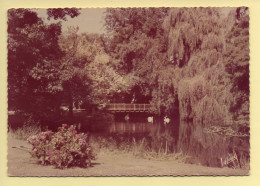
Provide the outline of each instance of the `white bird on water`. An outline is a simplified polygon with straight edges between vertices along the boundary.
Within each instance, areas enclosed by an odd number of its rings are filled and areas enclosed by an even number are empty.
[[[149,123],[153,123],[153,116],[148,117],[147,119]]]
[[[170,120],[170,117],[169,119],[166,115],[164,118],[164,125],[169,124]]]

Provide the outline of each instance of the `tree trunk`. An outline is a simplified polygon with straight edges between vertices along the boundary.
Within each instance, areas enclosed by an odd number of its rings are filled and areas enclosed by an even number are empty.
[[[73,118],[73,101],[72,92],[70,86],[68,86],[68,94],[69,108],[69,117],[72,118]]]

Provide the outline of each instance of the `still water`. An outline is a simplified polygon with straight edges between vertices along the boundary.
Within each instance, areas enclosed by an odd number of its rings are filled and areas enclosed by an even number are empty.
[[[88,120],[84,122],[85,127],[85,131],[93,133],[99,133],[116,134],[114,133],[121,134],[146,134],[151,133],[154,129],[155,128],[159,128],[157,127],[164,128],[163,121],[161,121],[155,120],[155,117],[148,113],[118,113],[114,114],[108,115],[103,114]],[[153,118],[153,121],[149,120],[148,122],[148,117]]]
[[[131,114],[123,113],[116,113],[111,119],[106,118],[102,118],[99,114],[99,120],[93,120],[86,131],[91,133],[95,135],[95,134],[103,136],[121,136],[126,138],[131,137],[136,137],[138,138],[147,137],[163,138],[171,140],[177,140],[178,134],[176,133],[179,129],[174,126],[175,121],[171,121],[167,124],[164,124],[163,118],[159,119],[155,117],[148,113],[129,113]],[[149,117],[153,117],[153,121],[148,119]]]
[[[146,122],[128,122],[122,121],[124,122],[116,121],[114,122],[113,122],[108,126],[106,130],[110,133],[127,134],[142,133],[147,134],[145,133],[150,133],[154,124]]]
[[[126,139],[130,137],[140,138],[146,137],[151,138],[166,139],[169,141],[176,141],[178,137],[178,126],[176,121],[172,120],[167,124],[164,124],[164,117],[160,118],[156,117],[149,113],[144,112],[134,113],[127,113],[122,112],[118,113],[98,113],[95,115],[88,118],[89,119],[84,118],[84,122],[82,122],[83,126],[82,131],[94,135],[106,137],[104,136],[120,136]],[[151,117],[154,119],[151,121]]]
[[[115,133],[120,134],[147,134],[151,132],[156,125],[155,122],[148,122],[148,117],[153,117],[151,114],[147,113],[116,113],[113,118],[104,129],[106,130],[104,131],[111,134]]]

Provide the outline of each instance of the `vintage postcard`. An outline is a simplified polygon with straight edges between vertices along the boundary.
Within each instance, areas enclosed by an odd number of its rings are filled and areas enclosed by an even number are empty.
[[[8,176],[88,176],[193,176],[197,175],[218,176],[249,176],[250,166],[249,65],[250,61],[249,44],[250,8],[243,6],[238,7],[190,7],[102,8],[11,8],[7,10],[8,94],[8,153],[7,158]]]

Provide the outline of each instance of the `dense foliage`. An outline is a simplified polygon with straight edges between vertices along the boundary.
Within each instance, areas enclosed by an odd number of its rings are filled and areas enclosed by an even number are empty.
[[[27,114],[27,116],[33,115],[35,120],[38,121],[39,119],[44,120],[47,118],[55,118],[53,114],[53,110],[57,109],[59,99],[59,95],[56,93],[59,88],[56,84],[58,78],[54,73],[58,70],[56,61],[60,59],[62,53],[58,45],[58,37],[61,33],[61,24],[59,23],[47,25],[37,16],[37,13],[27,9],[10,9],[8,12],[8,98],[9,110],[19,110]],[[44,74],[44,76],[38,76],[39,73]],[[46,99],[51,101],[46,102]]]
[[[232,85],[231,92],[233,96],[232,104],[231,105],[230,110],[233,114],[236,123],[244,125],[249,126],[249,58],[250,60],[249,51],[249,18],[248,13],[238,19],[226,37],[226,49],[224,58],[226,70],[227,73]]]
[[[238,31],[236,29],[236,37],[233,34],[237,23],[244,25],[248,25],[248,19],[240,18],[245,21],[231,19],[235,16],[233,10],[225,18],[220,9],[208,8],[202,8],[186,9],[181,8],[179,9],[173,9],[165,23],[168,30],[170,46],[168,48],[168,52],[176,57],[177,66],[174,68],[175,82],[175,86],[178,90],[177,96],[179,101],[180,125],[178,144],[178,148],[194,156],[201,155],[200,161],[204,164],[214,166],[220,166],[220,157],[225,157],[227,153],[241,153],[242,148],[244,153],[249,154],[248,139],[243,138],[240,147],[233,144],[232,139],[226,139],[222,137],[214,137],[210,134],[205,133],[205,129],[215,126],[218,131],[223,126],[230,126],[233,130],[237,132],[234,136],[239,136],[238,134],[241,130],[244,131],[242,136],[248,135],[248,130],[238,125],[232,109],[235,95],[239,97],[238,99],[244,99],[238,91],[233,88],[239,86],[238,82],[246,84],[243,89],[248,90],[249,85],[248,66],[249,62],[248,41],[248,35],[242,40],[236,38],[238,35],[248,33],[246,26],[242,29]],[[245,115],[241,124],[250,122],[248,116],[249,111],[248,102],[244,106],[244,114],[238,114],[240,118]],[[242,49],[237,47],[238,45],[229,43],[229,39],[238,43],[242,46],[245,52],[237,52]],[[229,68],[233,64],[237,71],[237,75],[229,72]],[[227,19],[232,22],[230,26],[226,26]],[[242,78],[235,83],[236,76]],[[243,93],[248,96],[249,92],[244,91]],[[228,138],[233,136],[230,132]],[[242,58],[237,55],[243,56]]]
[[[8,86],[9,110],[21,111],[20,113],[28,118],[33,117],[35,121],[43,125],[51,125],[62,118],[60,107],[64,105],[69,107],[69,117],[73,118],[73,107],[78,107],[85,104],[89,107],[109,102],[108,98],[114,93],[123,89],[127,89],[125,81],[109,64],[111,60],[109,56],[105,51],[104,41],[103,36],[87,34],[78,34],[78,28],[69,28],[66,33],[61,33],[61,22],[54,24],[46,24],[37,15],[33,10],[25,9],[10,9],[8,13]],[[66,20],[66,16],[74,17],[80,14],[78,9],[48,9],[47,12],[49,17]]]
[[[78,8],[51,8],[47,9],[47,11],[48,19],[52,18],[56,20],[59,19],[65,20],[66,21],[68,16],[72,17],[70,18],[78,17],[76,16],[80,15],[80,9]]]
[[[155,87],[162,86],[159,82],[164,74],[166,79],[167,77],[166,73],[162,72],[166,65],[166,54],[165,56],[166,46],[162,24],[167,13],[168,8],[126,8],[121,9],[107,9],[106,20],[106,26],[112,39],[109,48],[110,54],[112,57],[115,68],[121,74],[126,76],[129,80],[131,88],[127,95],[125,95],[123,99],[127,102],[131,102],[132,99],[137,103],[142,103],[151,101],[151,98],[154,102],[154,104],[160,111],[160,104],[167,104],[166,102],[174,98],[171,97],[167,97],[167,94],[162,95]],[[157,109],[153,110],[157,112]]]

